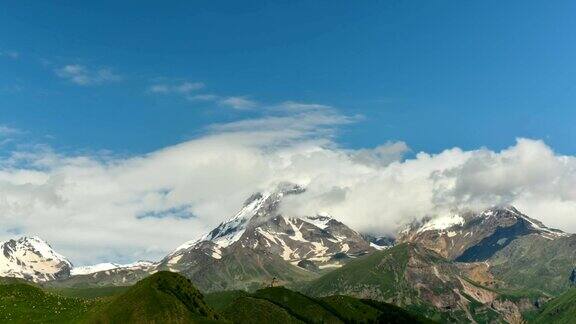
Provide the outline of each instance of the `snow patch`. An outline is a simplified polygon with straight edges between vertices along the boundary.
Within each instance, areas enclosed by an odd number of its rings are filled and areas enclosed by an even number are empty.
[[[82,275],[93,274],[105,271],[106,274],[109,274],[111,269],[112,270],[126,269],[131,270],[146,269],[155,266],[155,263],[147,261],[139,261],[127,264],[107,263],[102,263],[94,265],[89,266],[85,266],[75,267],[71,269],[71,275]],[[181,256],[178,256],[176,261],[170,260],[168,264],[172,264],[177,262]]]
[[[302,220],[319,228],[323,230],[324,230],[328,227],[328,223],[333,219],[326,213],[318,213],[318,215],[316,216],[309,216],[302,219]]]
[[[437,217],[430,220],[421,227],[417,232],[419,233],[427,231],[436,230],[442,231],[457,225],[464,225],[465,221],[464,218],[456,214],[457,215],[446,215]]]
[[[384,250],[389,248],[389,246],[381,246],[374,243],[370,242],[370,246],[378,250]]]

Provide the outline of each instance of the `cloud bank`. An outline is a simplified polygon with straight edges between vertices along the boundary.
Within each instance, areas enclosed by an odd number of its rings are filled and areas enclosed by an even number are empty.
[[[185,142],[140,156],[124,157],[94,155],[65,155],[45,147],[21,149],[0,160],[0,236],[4,239],[18,235],[40,235],[77,264],[111,261],[125,262],[141,259],[157,259],[183,242],[197,237],[235,213],[247,196],[283,181],[295,182],[306,186],[308,190],[302,195],[290,197],[281,207],[288,216],[299,216],[325,212],[361,231],[392,235],[399,226],[423,217],[442,215],[458,208],[481,208],[498,204],[513,204],[531,216],[567,231],[576,231],[576,161],[574,157],[558,155],[541,140],[521,139],[507,149],[497,152],[482,148],[470,151],[452,148],[436,154],[420,152],[407,159],[408,145],[402,142],[388,142],[374,148],[353,150],[340,147],[335,138],[339,127],[357,121],[358,117],[340,115],[333,107],[287,102],[271,106],[263,117],[210,126],[203,135]]]

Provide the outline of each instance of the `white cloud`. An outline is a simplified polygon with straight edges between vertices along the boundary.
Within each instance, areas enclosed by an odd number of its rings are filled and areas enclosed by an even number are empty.
[[[19,130],[19,129],[5,125],[0,125],[0,148],[14,141],[14,138],[23,133]]]
[[[169,84],[163,83],[155,84],[149,87],[149,92],[159,94],[172,94],[187,95],[194,91],[204,88],[204,84],[200,82],[190,82],[186,81],[178,84]]]
[[[104,156],[72,156],[59,154],[46,148],[14,153],[0,164],[0,236],[6,238],[17,232],[44,237],[76,263],[89,263],[99,261],[130,261],[142,258],[158,258],[184,241],[197,237],[235,213],[247,196],[256,191],[268,188],[281,181],[297,182],[307,187],[307,193],[291,197],[281,206],[287,215],[298,216],[324,211],[359,230],[392,234],[401,225],[422,217],[446,213],[454,208],[481,208],[496,204],[513,204],[530,215],[554,226],[571,231],[576,231],[576,157],[557,155],[542,141],[522,139],[512,146],[499,152],[483,149],[468,151],[455,148],[436,154],[419,153],[409,160],[402,157],[410,148],[403,142],[387,142],[373,149],[352,150],[340,148],[333,138],[338,126],[356,121],[356,117],[343,116],[330,107],[319,105],[302,105],[297,109],[279,109],[265,117],[212,126],[204,136],[147,154],[127,158]]]
[[[248,99],[244,97],[227,97],[220,100],[219,101],[220,104],[226,106],[236,109],[241,110],[251,109],[256,107],[258,105],[255,101]]]
[[[69,64],[55,70],[56,75],[59,77],[67,80],[78,85],[84,86],[95,85],[112,82],[120,81],[121,77],[113,72],[110,68],[105,68],[91,69],[83,65],[75,64]]]
[[[5,125],[0,125],[0,137],[8,136],[18,134],[21,132],[19,129]]]
[[[200,94],[196,95],[188,96],[187,99],[191,101],[214,101],[218,99],[219,98],[217,95],[209,94]]]
[[[198,93],[198,90],[205,89],[205,84],[201,82],[191,82],[186,81],[179,83],[169,83],[163,82],[154,84],[148,87],[147,92],[160,95],[173,95],[182,97],[191,102],[208,102],[238,110],[249,110],[258,107],[259,105],[256,101],[252,100],[245,96],[225,96],[209,93]],[[282,106],[287,105],[285,104],[287,103],[279,105]]]
[[[19,58],[20,56],[19,52],[15,51],[0,51],[0,57],[4,57],[15,60]]]

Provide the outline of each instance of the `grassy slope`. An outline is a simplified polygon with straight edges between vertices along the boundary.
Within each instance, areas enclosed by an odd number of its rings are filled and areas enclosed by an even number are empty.
[[[275,287],[273,288],[267,288],[256,291],[253,295],[254,297],[267,300],[285,309],[293,316],[300,320],[315,323],[341,323],[341,320],[332,312],[330,308],[325,307],[326,305],[318,300],[288,289],[281,287]]]
[[[312,282],[308,287],[307,291],[313,295],[331,295],[343,293],[384,300],[392,298],[410,289],[404,282],[404,273],[409,255],[408,245],[400,245],[394,248],[384,251],[376,252],[368,256],[350,262],[344,266],[331,272]]]
[[[0,322],[35,323],[45,323],[49,322],[58,323],[67,323],[79,321],[86,312],[92,307],[98,305],[98,301],[75,298],[68,298],[46,292],[39,288],[25,283],[10,283],[0,285]]]
[[[226,307],[222,311],[222,315],[234,323],[252,323],[256,324],[261,323],[272,323],[276,324],[283,323],[304,323],[290,314],[287,310],[267,300],[247,296],[243,296],[234,300]]]
[[[118,295],[128,290],[131,286],[104,286],[102,287],[73,288],[46,288],[47,291],[66,297],[82,298],[89,299],[93,299]]]
[[[538,323],[574,323],[576,320],[576,289],[574,288],[545,304],[542,310],[531,322]]]
[[[548,240],[544,238],[532,236],[527,236],[515,240],[509,245],[497,253],[490,259],[491,271],[497,279],[504,281],[512,287],[520,289],[525,288],[536,289],[552,295],[558,295],[570,287],[569,278],[576,259],[576,236],[567,237],[554,240]]]
[[[342,267],[327,274],[316,280],[312,281],[304,291],[311,296],[324,296],[341,294],[351,296],[389,302],[438,321],[465,320],[465,314],[460,310],[452,310],[448,312],[439,312],[434,306],[422,299],[421,295],[413,288],[409,279],[405,277],[410,257],[415,255],[418,262],[424,265],[433,265],[444,266],[449,269],[448,261],[427,250],[419,248],[410,244],[401,244],[389,249],[373,253],[365,257],[354,260]],[[429,285],[434,295],[450,295],[455,283],[439,281],[432,275],[436,281],[429,280],[428,276],[417,279]]]
[[[341,296],[328,297],[317,299],[280,287],[262,289],[252,294],[240,291],[231,291],[208,294],[205,299],[189,280],[175,273],[161,272],[147,278],[122,292],[100,288],[76,291],[72,294],[84,296],[84,298],[72,298],[54,294],[18,280],[9,280],[0,285],[0,322],[115,323],[187,323],[202,322],[267,323],[315,323],[370,322],[389,323],[408,322],[415,323],[426,322],[397,307],[387,304]],[[95,295],[113,294],[113,296],[95,299]],[[221,316],[211,309],[216,308]]]
[[[238,248],[234,253],[230,253],[219,260],[205,265],[201,269],[196,269],[192,272],[183,274],[192,279],[199,289],[206,292],[240,289],[241,290],[255,290],[264,287],[270,283],[274,277],[275,277],[286,283],[293,283],[312,280],[318,276],[317,274],[304,270],[287,262],[276,255],[266,254],[260,254],[250,249],[244,249]]]
[[[363,302],[359,299],[347,296],[330,296],[326,297],[319,298],[325,305],[328,305],[333,312],[340,318],[346,322],[351,322],[355,319],[370,319],[375,320],[379,316],[380,312],[379,310]]]
[[[222,314],[230,320],[236,323],[358,323],[432,323],[434,322],[412,314],[401,308],[389,304],[368,300],[363,300],[346,296],[332,296],[320,298],[312,298],[282,287],[266,288],[249,295],[240,294],[236,292],[207,297],[207,301],[214,307],[222,307]],[[222,301],[228,302],[226,307]]]
[[[245,297],[250,296],[248,292],[240,290],[232,290],[228,291],[222,291],[210,293],[205,294],[204,299],[207,304],[217,311],[221,311],[227,307],[233,302],[237,299],[241,297]]]
[[[189,280],[177,274],[169,272],[159,272],[139,282],[124,293],[113,298],[107,303],[93,309],[86,318],[88,322],[107,323],[187,323],[208,320],[216,320],[220,318],[204,301],[201,293],[193,286]]]
[[[412,314],[401,308],[393,305],[371,300],[364,300],[346,296],[327,296],[319,299],[330,306],[335,313],[346,323],[364,322],[385,323],[435,323],[423,317]]]

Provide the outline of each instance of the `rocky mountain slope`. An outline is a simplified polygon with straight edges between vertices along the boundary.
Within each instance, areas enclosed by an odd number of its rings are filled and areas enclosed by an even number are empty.
[[[158,268],[181,272],[192,279],[200,288],[208,291],[222,289],[260,287],[274,278],[280,282],[287,283],[312,279],[324,270],[340,267],[349,260],[373,251],[379,246],[366,240],[363,236],[326,214],[312,216],[296,217],[280,214],[280,205],[284,196],[301,194],[305,190],[298,185],[282,183],[273,191],[254,194],[246,202],[238,213],[201,238],[184,244],[171,253],[159,263]]]
[[[201,238],[184,244],[171,253],[161,262],[161,266],[174,270],[184,270],[206,262],[210,259],[218,260],[231,250],[241,248],[277,255],[294,265],[298,265],[302,261],[312,262],[317,268],[336,267],[342,265],[342,259],[365,254],[375,249],[361,235],[343,224],[325,214],[321,215],[302,217],[294,217],[279,214],[279,207],[283,197],[289,195],[296,195],[301,193],[305,190],[298,185],[282,183],[274,191],[255,194],[248,199],[241,210],[235,215]]]
[[[489,265],[489,273],[504,287],[518,289],[524,289],[528,288],[540,291],[548,295],[555,296],[574,286],[576,279],[576,236],[572,235],[552,240],[536,235],[527,235],[514,241],[496,253],[485,262]]]
[[[63,256],[57,253],[44,241],[37,237],[23,237],[13,241],[13,239],[0,243],[0,247],[2,250],[2,255],[0,255],[0,276],[21,278],[36,282],[40,282],[64,278],[68,277],[72,268],[72,264]]]
[[[352,261],[341,268],[333,271],[310,283],[305,291],[314,296],[322,296],[340,294],[388,302],[425,315],[430,318],[442,322],[452,321],[463,322],[489,322],[500,319],[504,319],[510,322],[520,322],[524,309],[520,300],[530,306],[532,300],[519,298],[513,302],[506,299],[505,295],[478,284],[472,280],[452,262],[438,254],[417,244],[403,243],[392,248],[374,253],[366,257]]]
[[[455,213],[451,215],[442,216],[414,223],[399,233],[398,242],[416,242],[432,250],[449,259],[464,262],[485,261],[498,251],[517,239],[527,235],[534,235],[550,240],[570,236],[559,230],[548,228],[540,222],[525,215],[512,206],[490,208],[480,213],[468,212]]]
[[[129,285],[159,270],[166,270],[180,272],[191,279],[204,291],[228,289],[255,289],[267,284],[273,279],[280,283],[291,283],[309,280],[317,277],[322,273],[341,266],[350,260],[390,245],[390,241],[382,238],[367,238],[326,214],[308,216],[284,215],[280,214],[280,205],[284,197],[303,193],[305,189],[297,185],[289,183],[282,183],[272,190],[252,195],[237,213],[202,237],[185,243],[157,263],[137,263],[129,265],[103,264],[71,269],[72,277],[59,279],[54,285],[69,287],[87,285],[95,286],[104,285]]]
[[[476,279],[493,288],[514,289],[534,289],[545,295],[556,295],[572,285],[570,277],[576,266],[576,236],[548,227],[522,213],[512,206],[489,208],[481,213],[466,212],[413,224],[399,234],[398,241],[416,243],[434,251],[451,260],[456,261],[458,266]]]
[[[576,283],[576,236],[552,229],[509,206],[491,208],[479,213],[461,212],[413,223],[398,234],[395,242],[392,238],[362,235],[326,214],[309,216],[282,214],[280,206],[284,197],[302,194],[304,188],[286,182],[273,190],[252,195],[237,213],[202,237],[185,243],[157,263],[141,262],[127,265],[107,264],[76,268],[39,239],[26,238],[4,242],[5,276],[19,277],[34,281],[46,281],[48,285],[60,287],[128,286],[161,270],[178,272],[191,280],[203,292],[239,289],[253,291],[273,283],[298,287],[318,296],[342,294],[388,302],[420,312],[439,320],[476,321],[491,321],[497,319],[522,320],[522,313],[561,293]]]

